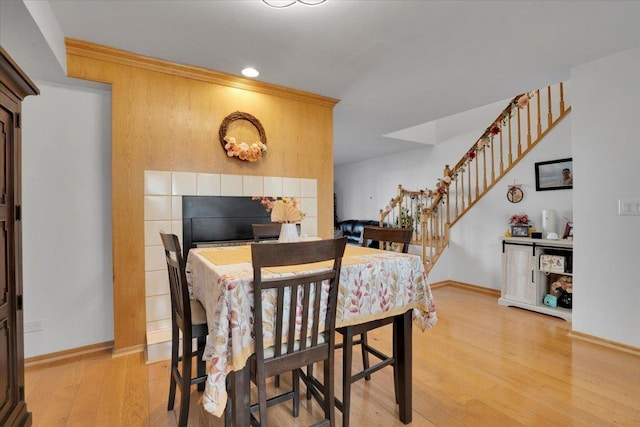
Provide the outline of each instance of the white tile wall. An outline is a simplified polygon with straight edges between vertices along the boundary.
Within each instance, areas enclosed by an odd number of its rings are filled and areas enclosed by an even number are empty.
[[[196,174],[187,172],[172,172],[172,195],[198,194],[196,190],[197,186]]]
[[[144,195],[171,195],[171,172],[153,171],[145,171],[144,176],[145,181],[144,184]]]
[[[288,197],[300,197],[301,191],[301,179],[297,178],[283,178],[283,191],[282,195]]]
[[[171,220],[171,196],[144,196],[144,220]]]
[[[302,211],[309,217],[318,217],[317,210],[317,198],[313,197],[302,197],[299,199],[300,203],[300,207]]]
[[[202,195],[219,196],[220,192],[221,184],[220,186],[221,179],[220,174],[197,174],[197,195]]]
[[[236,175],[221,175],[221,189],[220,194],[223,196],[243,196],[243,181],[242,176]]]
[[[301,179],[301,192],[300,197],[307,198],[317,198],[317,180],[313,179]]]
[[[168,275],[166,269],[162,270],[148,271],[145,272],[145,284],[146,296],[160,295],[169,293],[169,288]]]
[[[301,225],[301,234],[308,236],[317,236],[317,181],[313,179],[230,175],[167,171],[144,171],[144,203],[145,279],[147,322],[147,331],[157,338],[159,331],[170,329],[171,325],[170,300],[164,253],[158,234],[160,230],[176,234],[182,243],[182,195],[193,195],[253,196],[257,195],[298,197],[306,216]],[[170,343],[153,341],[147,345],[147,355],[148,361],[170,357]]]
[[[243,176],[243,195],[259,196],[264,194],[264,181],[263,177],[259,176]]]
[[[268,196],[273,197],[280,195],[284,195],[283,190],[283,178],[279,177],[264,177],[264,196]]]

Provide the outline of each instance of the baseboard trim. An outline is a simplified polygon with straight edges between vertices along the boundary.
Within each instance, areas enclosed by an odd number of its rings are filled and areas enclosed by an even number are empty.
[[[635,347],[613,341],[608,340],[587,334],[575,331],[570,331],[567,336],[571,338],[610,348],[637,356],[640,356],[640,348]]]
[[[113,357],[115,358],[124,356],[137,353],[144,353],[146,347],[145,344],[140,344],[138,345],[132,346],[119,349],[113,351]]]
[[[447,280],[439,282],[430,285],[430,288],[435,289],[441,287],[450,286],[457,287],[469,290],[476,292],[487,294],[493,296],[499,297],[501,293],[500,290],[488,288],[480,286],[462,282]]]
[[[100,343],[74,348],[57,352],[45,354],[28,358],[25,358],[25,368],[27,368],[44,364],[61,361],[68,361],[69,359],[78,358],[103,352],[107,353],[111,353],[113,349],[114,343],[113,341],[109,341]]]

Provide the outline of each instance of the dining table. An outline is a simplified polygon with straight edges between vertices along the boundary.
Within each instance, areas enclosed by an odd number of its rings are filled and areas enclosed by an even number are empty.
[[[224,415],[227,400],[231,397],[232,423],[237,426],[249,426],[250,408],[250,383],[249,360],[254,351],[253,324],[253,273],[250,244],[235,246],[201,247],[189,249],[185,270],[191,297],[200,301],[206,310],[209,332],[203,358],[208,361],[208,375],[202,401],[205,410],[219,417]],[[437,321],[435,305],[421,258],[416,255],[350,245],[346,245],[340,273],[336,323],[337,328],[393,317],[398,350],[397,363],[399,382],[399,419],[406,424],[411,422],[412,404],[412,353],[412,323],[416,323],[422,331],[430,329]],[[300,274],[321,267],[305,265],[295,269],[265,271],[266,275]],[[272,244],[267,242],[254,244]]]

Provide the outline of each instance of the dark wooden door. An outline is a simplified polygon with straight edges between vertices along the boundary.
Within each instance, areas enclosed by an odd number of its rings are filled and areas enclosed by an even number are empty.
[[[38,90],[0,46],[0,426],[30,426],[32,422],[25,402],[24,373],[22,278],[21,218],[21,100],[28,95],[37,94]]]

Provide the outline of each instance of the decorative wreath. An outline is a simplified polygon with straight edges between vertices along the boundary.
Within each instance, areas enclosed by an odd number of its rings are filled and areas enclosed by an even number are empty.
[[[265,132],[263,127],[258,119],[252,115],[247,113],[237,111],[226,116],[222,122],[219,131],[219,138],[222,145],[226,152],[228,157],[236,157],[241,160],[254,162],[260,159],[267,150],[267,141]],[[259,134],[260,141],[256,141],[250,144],[243,142],[238,143],[234,137],[227,134],[229,125],[236,120],[244,120],[249,122],[255,127]]]

